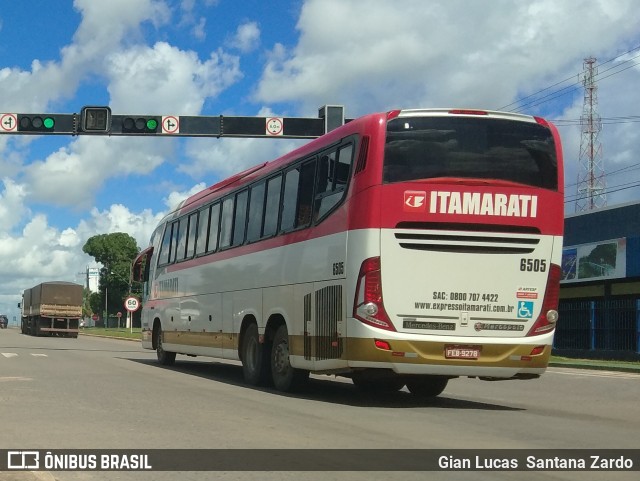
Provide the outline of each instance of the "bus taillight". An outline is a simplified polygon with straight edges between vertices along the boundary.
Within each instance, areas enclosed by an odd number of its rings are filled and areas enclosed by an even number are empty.
[[[392,331],[396,330],[388,316],[384,308],[382,296],[381,277],[380,257],[374,257],[364,260],[360,269],[357,281],[353,315],[357,319],[366,324],[383,329]]]
[[[559,283],[561,276],[561,269],[559,265],[551,264],[541,312],[537,320],[526,336],[532,336],[541,334],[553,330],[558,319],[559,287]]]

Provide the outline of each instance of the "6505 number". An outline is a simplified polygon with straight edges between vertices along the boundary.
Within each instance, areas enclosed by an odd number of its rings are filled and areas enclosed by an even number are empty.
[[[520,262],[520,271],[531,272],[545,272],[547,268],[547,261],[544,259],[532,259],[522,258]]]

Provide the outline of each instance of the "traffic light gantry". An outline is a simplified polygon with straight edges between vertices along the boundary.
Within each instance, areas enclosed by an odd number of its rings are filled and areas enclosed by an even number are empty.
[[[84,106],[79,114],[37,113],[33,114],[17,113],[0,113],[0,134],[52,135],[71,135],[146,136],[153,135],[162,136],[215,137],[241,137],[316,138],[345,123],[344,106],[321,106],[318,118],[280,117],[210,116],[155,115],[123,115],[113,114],[109,106]]]

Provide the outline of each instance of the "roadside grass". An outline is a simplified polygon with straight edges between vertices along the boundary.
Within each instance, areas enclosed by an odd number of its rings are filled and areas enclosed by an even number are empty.
[[[115,338],[140,340],[141,336],[141,328],[107,328],[91,327],[89,328],[85,328],[80,330],[80,334],[82,335],[110,337]]]
[[[572,364],[578,364],[585,367],[592,367],[595,369],[620,368],[627,368],[627,369],[640,371],[640,361],[630,361],[612,360],[594,359],[572,358],[551,355],[550,363],[571,365]]]

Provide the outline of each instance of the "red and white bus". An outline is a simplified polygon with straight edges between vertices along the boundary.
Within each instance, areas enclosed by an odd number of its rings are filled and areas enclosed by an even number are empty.
[[[484,379],[530,379],[539,377],[548,364],[557,317],[563,226],[563,176],[561,143],[555,126],[541,118],[493,111],[430,109],[393,111],[360,117],[276,160],[253,167],[190,197],[160,223],[152,236],[150,245],[134,262],[134,276],[144,282],[142,321],[142,347],[156,350],[160,363],[173,364],[176,354],[241,360],[245,379],[250,384],[271,383],[285,392],[298,386],[312,372],[350,377],[357,386],[372,390],[397,390],[406,385],[409,391],[420,396],[438,396],[451,378],[463,376]]]

